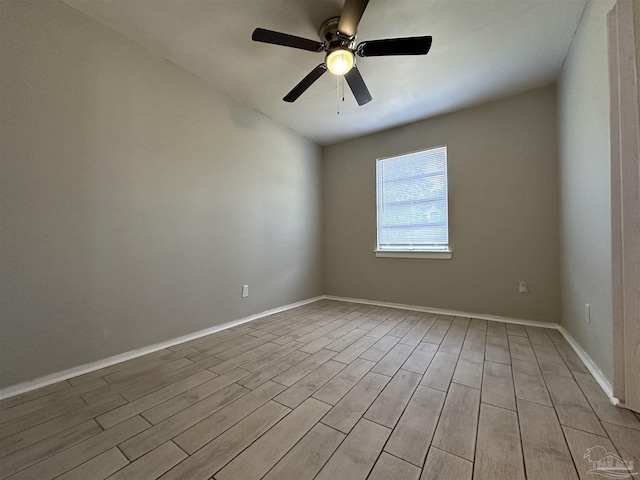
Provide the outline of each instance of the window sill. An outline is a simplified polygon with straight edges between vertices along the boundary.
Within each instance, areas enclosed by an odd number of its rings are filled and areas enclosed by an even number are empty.
[[[400,251],[378,250],[374,250],[375,256],[382,258],[407,258],[430,259],[436,259],[447,260],[452,258],[452,250],[440,251]]]

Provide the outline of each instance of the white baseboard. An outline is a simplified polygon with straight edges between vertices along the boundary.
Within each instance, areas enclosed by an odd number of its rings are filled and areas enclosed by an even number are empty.
[[[561,326],[556,323],[552,323],[505,317],[487,314],[480,314],[420,306],[328,295],[322,295],[272,309],[196,332],[160,343],[134,350],[52,374],[5,388],[0,389],[0,400],[17,395],[103,368],[208,335],[261,318],[305,305],[323,299],[425,312],[443,315],[460,316],[536,327],[553,328],[559,330],[593,376],[613,404],[616,405],[620,402],[613,395],[612,385],[590,357],[567,331]]]
[[[586,352],[563,326],[558,326],[557,328],[562,334],[585,365],[596,381],[598,383],[613,405],[617,405],[619,401],[613,394],[613,389],[611,383],[602,372],[597,365]]]
[[[557,328],[560,326],[556,323],[544,322],[485,314],[472,313],[452,310],[434,308],[422,306],[395,303],[353,298],[326,295],[322,295],[323,299],[379,306],[432,313],[442,315],[458,316],[509,323],[528,326],[533,326],[551,328]]]
[[[265,311],[236,320],[228,322],[163,342],[127,352],[59,372],[11,386],[0,389],[0,400],[14,396],[71,378],[151,353],[211,334],[261,318],[305,305],[323,299],[322,295]]]
[[[420,306],[351,298],[328,295],[323,295],[324,299],[363,304],[419,311],[444,315],[467,317],[522,325],[557,329],[564,337],[575,352],[583,362],[596,381],[598,383],[613,405],[617,405],[619,401],[613,394],[612,385],[596,364],[572,336],[568,332],[565,328],[556,323],[543,322],[512,318],[493,315],[464,312]]]

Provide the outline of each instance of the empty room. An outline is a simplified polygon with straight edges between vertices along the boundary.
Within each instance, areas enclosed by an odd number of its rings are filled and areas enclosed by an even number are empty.
[[[637,73],[640,69],[640,0],[0,0],[0,480],[587,480],[640,477],[640,108]]]

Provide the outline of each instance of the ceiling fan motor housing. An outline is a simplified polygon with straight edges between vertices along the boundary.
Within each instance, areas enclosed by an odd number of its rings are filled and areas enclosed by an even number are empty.
[[[321,40],[325,46],[325,51],[329,52],[337,48],[346,48],[353,51],[355,43],[356,36],[350,37],[338,32],[338,24],[341,17],[331,17],[321,25],[318,33]]]

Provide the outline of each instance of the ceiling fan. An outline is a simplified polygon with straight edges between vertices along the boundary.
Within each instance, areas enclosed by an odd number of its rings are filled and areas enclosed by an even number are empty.
[[[252,34],[252,40],[260,42],[290,47],[315,52],[325,52],[325,61],[316,67],[295,86],[282,100],[292,103],[328,70],[336,76],[344,76],[360,107],[373,99],[356,65],[356,56],[363,57],[401,55],[424,55],[429,52],[432,42],[432,36],[410,37],[365,41],[355,44],[357,27],[369,0],[346,0],[341,15],[327,20],[319,28],[319,35],[322,41],[313,40],[257,27]]]

